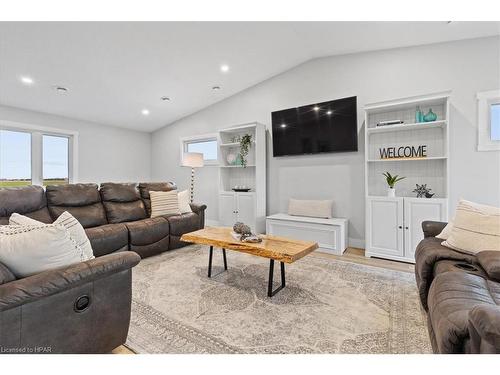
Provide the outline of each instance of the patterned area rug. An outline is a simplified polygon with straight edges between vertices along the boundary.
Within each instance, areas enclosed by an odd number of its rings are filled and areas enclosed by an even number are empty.
[[[222,272],[222,252],[214,249],[213,278],[207,279],[208,247],[193,245],[143,260],[133,271],[133,292],[132,317],[127,346],[136,353],[431,353],[425,321],[425,317],[418,300],[415,280],[412,274],[319,257],[308,256],[286,267],[287,287],[271,298],[266,296],[269,260],[227,250],[228,272]],[[279,263],[275,267],[275,282],[278,287]]]

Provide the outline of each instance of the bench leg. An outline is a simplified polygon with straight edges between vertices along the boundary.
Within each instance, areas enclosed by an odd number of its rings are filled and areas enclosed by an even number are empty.
[[[274,259],[271,259],[270,262],[269,274],[268,289],[268,297],[272,297],[273,296],[278,292],[285,287],[286,283],[285,278],[285,264],[282,262],[280,262],[281,274],[281,286],[276,289],[273,292],[273,287],[274,265]]]

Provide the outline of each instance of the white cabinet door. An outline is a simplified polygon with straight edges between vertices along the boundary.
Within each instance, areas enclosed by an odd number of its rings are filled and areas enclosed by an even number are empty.
[[[235,193],[219,193],[219,226],[228,226],[232,227],[236,221],[236,212],[237,208],[236,203],[236,197]]]
[[[236,207],[237,215],[237,220],[246,224],[251,227],[252,231],[256,231],[255,224],[256,226],[255,209],[255,194],[251,193],[237,193],[236,201],[237,201]]]
[[[382,256],[404,257],[403,230],[403,198],[398,198],[375,197],[367,199],[367,256]]]
[[[432,198],[430,199],[424,198],[404,198],[404,220],[405,252],[405,257],[414,261],[415,254],[415,250],[419,242],[424,238],[421,223],[426,220],[439,221],[447,221],[447,199]]]

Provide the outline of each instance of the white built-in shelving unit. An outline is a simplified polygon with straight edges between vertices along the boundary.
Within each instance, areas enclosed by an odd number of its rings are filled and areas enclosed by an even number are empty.
[[[414,262],[414,252],[417,244],[423,237],[421,222],[425,220],[447,220],[447,212],[449,192],[449,92],[440,93],[369,104],[365,105],[365,183],[366,205],[366,256],[378,257],[409,262]],[[416,146],[427,146],[427,156],[423,158],[382,159],[379,150],[387,147]],[[387,171],[393,175],[403,176],[406,178],[396,184],[396,198],[387,197],[387,184],[382,174]],[[430,107],[437,116],[436,121],[415,123],[415,114],[417,105],[426,114]],[[431,198],[417,198],[413,191],[417,185],[426,184],[436,194]],[[377,126],[377,122],[399,120],[404,124]]]
[[[266,203],[266,159],[265,126],[256,122],[223,129],[218,131],[219,157],[219,226],[232,226],[237,221],[243,222],[251,227],[254,232],[265,233]],[[232,141],[234,137],[240,137],[245,134],[252,134],[252,141],[247,160],[247,166],[229,164],[227,160],[228,154],[238,154],[240,149],[240,143]],[[232,190],[235,186],[245,186],[250,188],[250,192],[236,192]]]

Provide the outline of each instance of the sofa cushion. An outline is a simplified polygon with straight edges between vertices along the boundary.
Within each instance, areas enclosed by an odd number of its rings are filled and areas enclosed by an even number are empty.
[[[445,272],[464,272],[483,277],[483,278],[487,278],[487,275],[479,265],[475,263],[468,263],[463,261],[451,260],[446,259],[444,260],[440,260],[435,263],[433,272],[434,278],[438,275]]]
[[[47,202],[44,190],[41,186],[30,185],[32,186],[9,188],[0,188],[0,225],[4,225],[8,224],[8,220],[12,213],[19,213],[44,223],[53,223],[47,207]]]
[[[167,218],[170,224],[170,233],[173,235],[180,236],[186,233],[198,230],[200,221],[199,216],[195,213],[187,213],[185,214],[170,216]]]
[[[147,183],[139,183],[138,187],[148,215],[149,217],[151,214],[150,193],[148,192],[152,191],[167,191],[176,190],[177,186],[172,182],[151,182]]]
[[[129,236],[131,245],[148,245],[159,241],[168,236],[170,232],[169,229],[169,223],[164,217],[157,217],[155,218],[149,218],[137,221],[124,223],[129,231]]]
[[[53,220],[59,217],[65,211],[71,213],[80,223],[85,228],[107,224],[106,216],[99,192],[96,184],[70,184],[66,185],[46,186],[46,192],[48,207]]]
[[[103,183],[101,186],[100,191],[107,217],[109,223],[117,223],[134,221],[143,219],[147,217],[146,209],[142,201],[136,183]]]
[[[464,272],[446,272],[438,275],[434,280],[429,291],[428,299],[429,315],[433,330],[435,335],[437,348],[440,353],[458,353],[463,351],[464,343],[468,338],[468,322],[469,312],[475,307],[481,305],[496,305],[500,304],[500,284],[482,277]]]
[[[97,227],[87,228],[85,231],[91,243],[93,250],[95,256],[100,256],[112,253],[118,251],[128,250],[128,246],[129,240],[127,227],[123,224],[108,224]]]

